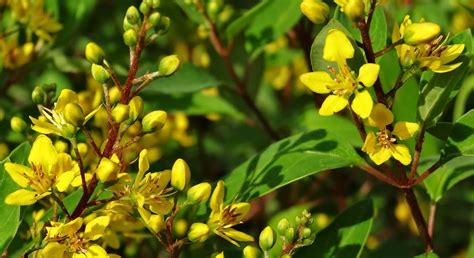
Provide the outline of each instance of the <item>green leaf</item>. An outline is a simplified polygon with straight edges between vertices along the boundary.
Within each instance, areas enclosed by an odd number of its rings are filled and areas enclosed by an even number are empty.
[[[196,23],[201,24],[205,23],[205,22],[204,18],[197,8],[195,4],[186,4],[184,0],[176,0],[176,2],[191,20],[192,20]]]
[[[310,132],[292,136],[270,145],[269,147],[259,154],[254,156],[232,171],[224,180],[227,187],[227,200],[231,199],[235,196],[240,200],[247,201],[265,194],[290,183],[325,170],[339,168],[365,162],[358,155],[349,143],[329,134],[327,130],[323,129],[319,129]]]
[[[455,62],[462,62],[461,66],[451,72],[439,74],[434,74],[427,72],[423,73],[421,84],[421,92],[418,104],[418,120],[422,123],[425,128],[428,128],[435,125],[435,124],[443,113],[447,104],[456,96],[463,81],[463,79],[468,73],[470,69],[470,58],[465,55],[458,58]],[[471,40],[472,36],[468,38],[468,35],[471,35],[470,31],[466,31],[455,36],[450,43],[465,43],[467,52],[470,50]]]
[[[355,51],[354,58],[348,60],[349,65],[355,72],[364,62],[364,58],[360,50],[356,45],[349,31],[340,23],[336,19],[331,19],[327,25],[323,27],[316,37],[312,45],[311,50],[311,62],[313,71],[326,71],[328,66],[332,67],[337,68],[337,64],[334,62],[329,62],[323,59],[323,52],[326,38],[327,34],[330,30],[335,29],[339,30],[343,32],[347,35],[350,40]]]
[[[144,94],[145,103],[147,110],[156,109],[160,109],[171,112],[183,112],[189,115],[205,115],[213,113],[225,115],[239,120],[245,118],[245,115],[243,114],[225,99],[219,96],[211,96],[200,93],[196,93],[194,94],[178,94],[174,95],[156,94]]]
[[[473,131],[474,123],[474,110],[472,110],[467,113],[459,118],[454,125],[449,135],[448,140],[441,153],[441,159],[444,163],[456,157],[461,156],[467,156],[472,158],[474,155],[474,129]]]
[[[415,256],[414,258],[439,258],[439,256],[433,252],[428,252],[430,253],[427,253]]]
[[[227,35],[230,39],[234,38],[243,31],[245,39],[245,48],[252,58],[256,57],[263,49],[265,45],[277,39],[293,27],[298,21],[302,15],[299,7],[300,3],[299,1],[277,0],[266,0],[256,5],[251,9],[231,23],[227,29]]]
[[[374,214],[374,209],[372,200],[365,200],[355,204],[344,211],[326,228],[316,234],[315,242],[310,246],[297,251],[295,257],[330,258],[360,257],[366,241],[369,235],[372,226]]]
[[[16,234],[20,223],[20,206],[14,206],[5,204],[4,201],[7,195],[19,189],[17,185],[6,172],[3,165],[7,162],[12,162],[20,164],[26,164],[27,159],[30,149],[30,144],[26,142],[20,145],[14,150],[12,152],[8,158],[0,162],[0,219],[1,217],[0,226],[0,253],[3,253],[8,247],[10,243]]]
[[[150,83],[142,92],[145,94],[150,93],[178,94],[183,93],[191,93],[199,91],[207,88],[214,87],[222,85],[222,82],[216,78],[212,75],[206,70],[189,63],[185,63],[174,75],[167,77],[159,78]]]

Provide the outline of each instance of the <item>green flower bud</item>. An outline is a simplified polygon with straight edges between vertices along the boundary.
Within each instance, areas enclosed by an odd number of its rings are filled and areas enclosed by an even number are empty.
[[[140,20],[140,17],[138,9],[134,6],[130,6],[127,10],[126,13],[126,17],[127,21],[131,24],[138,24]]]
[[[302,237],[304,238],[308,238],[311,234],[312,232],[310,228],[305,227],[304,229],[303,227],[302,233]]]
[[[275,243],[275,238],[276,238],[274,230],[269,226],[268,226],[260,233],[259,240],[259,244],[262,250],[267,251],[271,249]]]
[[[214,19],[215,19],[218,14],[223,6],[223,4],[222,0],[210,0],[207,5],[207,11],[208,15]]]
[[[142,2],[139,7],[140,13],[141,11],[143,15],[148,15],[150,13],[151,9],[149,5],[147,3],[143,2]]]
[[[117,123],[121,123],[128,119],[130,110],[129,111],[129,106],[121,103],[119,103],[113,108],[112,112],[112,116],[113,120]]]
[[[67,143],[63,141],[59,140],[57,140],[56,142],[55,140],[54,146],[58,153],[65,153],[68,151],[68,147],[69,148]]]
[[[154,111],[149,113],[143,117],[142,122],[142,126],[143,132],[148,133],[161,129],[165,124],[167,119],[167,113],[164,111],[158,110],[160,111]]]
[[[190,228],[189,232],[188,233],[188,239],[192,242],[202,242],[206,241],[209,236],[210,232],[210,229],[208,225],[203,223],[193,223]]]
[[[100,181],[102,182],[106,182],[114,180],[117,178],[118,166],[117,164],[109,159],[104,157],[105,158],[102,158],[96,170],[96,174]]]
[[[190,169],[187,163],[183,159],[180,159],[176,160],[172,168],[171,175],[171,185],[176,189],[180,191],[184,190],[189,183],[191,175],[190,173]]]
[[[290,226],[288,219],[285,218],[280,220],[277,226],[277,230],[280,235],[284,235],[286,231]]]
[[[129,29],[134,29],[134,25],[129,22],[126,16],[123,21],[123,30],[126,31],[131,30]]]
[[[179,67],[180,63],[180,61],[177,55],[170,55],[161,59],[158,70],[161,76],[167,76],[171,75],[177,71]]]
[[[62,128],[61,134],[64,138],[68,138],[69,139],[75,137],[75,135],[77,131],[77,127],[71,124],[65,124]]]
[[[295,229],[291,227],[287,229],[285,233],[285,237],[287,241],[292,242],[295,240]]]
[[[149,17],[149,23],[153,26],[158,26],[160,24],[161,20],[161,14],[158,12],[153,12]]]
[[[123,38],[125,45],[130,46],[128,47],[133,47],[137,44],[138,40],[138,36],[137,32],[133,29],[129,29],[123,34]]]
[[[211,187],[210,183],[204,182],[191,187],[187,192],[187,201],[191,202],[192,203],[206,202],[209,198],[211,193]]]
[[[144,0],[145,3],[154,9],[158,8],[160,5],[160,0]]]
[[[188,229],[188,222],[184,219],[180,219],[176,221],[175,220],[173,227],[174,233],[175,233],[177,237],[181,238],[181,237],[185,236]]]
[[[92,64],[91,68],[91,72],[94,79],[98,82],[102,84],[107,83],[110,77],[110,75],[109,73],[103,66],[95,64]]]
[[[77,127],[79,127],[83,125],[85,117],[82,108],[76,103],[68,103],[64,108],[64,117],[66,121],[67,122]]]
[[[244,258],[257,258],[261,256],[261,253],[259,249],[253,246],[249,245],[243,249],[243,252]]]
[[[434,23],[428,22],[422,22],[418,23],[412,23],[406,26],[404,32],[403,39],[405,44],[412,45],[416,45],[430,42],[435,39],[438,34],[439,34],[441,30],[440,26]]]
[[[115,104],[116,103],[120,100],[121,96],[121,94],[120,89],[116,86],[109,89],[109,96],[111,104]]]
[[[292,258],[292,256],[288,254],[284,254],[286,255],[281,256],[281,258]]]
[[[330,9],[328,5],[320,0],[303,0],[303,1],[300,5],[300,9],[303,14],[310,20],[314,23],[319,24],[324,23],[328,17],[329,15]]]
[[[162,16],[160,20],[160,22],[158,26],[157,25],[157,29],[161,35],[167,33],[170,25],[170,18],[166,16]]]
[[[128,124],[132,124],[135,120],[136,121],[143,111],[143,100],[140,96],[136,96],[132,98],[129,103],[129,111],[130,109],[129,115],[129,119],[127,120]]]
[[[105,54],[101,47],[97,45],[97,44],[93,42],[89,42],[86,46],[85,51],[85,56],[88,61],[94,64],[100,64],[103,62],[105,55]]]
[[[21,133],[22,132],[26,129],[27,125],[25,121],[22,118],[14,116],[14,117],[11,118],[10,123],[12,130],[15,132]]]
[[[32,92],[31,98],[32,98],[33,103],[38,104],[44,105],[47,101],[47,95],[45,91],[42,87],[37,86]]]
[[[304,239],[303,241],[303,245],[306,246],[311,245],[314,241],[315,240],[309,239]]]

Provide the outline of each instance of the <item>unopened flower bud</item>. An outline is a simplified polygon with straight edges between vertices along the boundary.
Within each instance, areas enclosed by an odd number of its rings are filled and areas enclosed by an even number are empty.
[[[89,150],[89,148],[87,144],[82,142],[77,144],[77,148],[79,152],[79,153],[82,157],[86,155],[87,155],[87,154]]]
[[[161,59],[159,66],[159,72],[161,76],[167,76],[171,75],[177,71],[179,67],[180,63],[180,61],[177,55],[170,55]]]
[[[138,10],[135,6],[131,6],[127,9],[126,13],[126,17],[129,23],[132,24],[138,24],[140,20],[140,16]]]
[[[189,232],[188,233],[188,239],[192,242],[202,242],[206,241],[209,236],[210,232],[210,229],[208,225],[203,223],[193,223],[190,228]]]
[[[353,21],[359,21],[359,20],[364,18],[365,16],[365,5],[364,0],[348,0],[346,5],[344,5],[343,10],[344,13]]]
[[[103,66],[95,64],[92,64],[91,68],[91,72],[94,79],[98,82],[103,84],[107,82],[110,77],[110,75],[109,73]]]
[[[54,146],[58,153],[66,153],[68,150],[68,144],[65,142],[60,140],[56,140],[58,141],[55,141]]]
[[[113,120],[117,123],[121,123],[128,119],[130,110],[129,111],[129,106],[121,103],[119,103],[113,108],[112,112],[112,116]]]
[[[311,234],[312,232],[310,228],[306,227],[304,229],[303,227],[302,233],[302,237],[304,238],[308,238]]]
[[[42,87],[37,86],[32,92],[31,98],[32,98],[33,103],[38,104],[40,104],[44,105],[47,101],[47,95],[45,91]]]
[[[327,4],[320,0],[303,0],[303,1],[300,5],[300,9],[303,14],[310,20],[314,23],[319,24],[323,23],[328,17],[330,10],[329,6]]]
[[[187,192],[187,201],[191,202],[192,203],[205,202],[209,199],[211,192],[211,186],[208,182],[204,182],[191,187]]]
[[[129,103],[129,119],[127,120],[129,123],[130,124],[137,120],[137,119],[141,114],[143,111],[143,100],[140,96],[136,96],[132,98]]]
[[[11,118],[10,124],[13,131],[20,133],[24,131],[26,129],[27,125],[26,122],[21,118],[16,116]]]
[[[120,89],[116,86],[109,89],[109,97],[111,104],[115,104],[116,103],[120,100],[121,96],[121,94]]]
[[[138,36],[137,32],[133,29],[129,29],[123,33],[123,38],[125,45],[130,46],[128,47],[133,47],[137,44],[138,40]]]
[[[416,45],[424,43],[427,43],[431,41],[439,34],[441,30],[440,26],[434,23],[428,22],[422,22],[418,23],[412,23],[406,26],[404,32],[403,39],[405,44],[412,45]]]
[[[286,230],[285,235],[284,235],[287,241],[291,242],[295,240],[295,229],[291,227]]]
[[[163,216],[164,215],[158,215],[152,214],[154,215],[151,215],[149,220],[147,223],[148,226],[153,230],[155,234],[165,229],[165,222]]]
[[[85,51],[85,56],[88,61],[94,64],[100,64],[102,63],[105,56],[104,52],[100,46],[93,42],[89,42],[86,46]]]
[[[259,258],[261,255],[261,253],[259,249],[253,246],[249,245],[243,249],[243,252],[244,258]]]
[[[179,159],[177,160],[176,160],[172,168],[171,175],[171,185],[176,189],[180,191],[184,190],[189,183],[191,175],[189,166],[188,165],[183,159]]]
[[[280,220],[277,226],[277,230],[280,235],[284,235],[286,231],[289,227],[290,225],[288,219],[285,218]]]
[[[267,251],[271,249],[275,243],[275,233],[273,229],[269,226],[268,226],[260,233],[259,240],[259,244],[262,250]]]
[[[154,9],[158,8],[160,5],[160,0],[144,0],[144,2]]]
[[[143,2],[142,2],[139,7],[140,13],[141,11],[143,15],[145,15],[149,14],[149,13],[151,9],[149,5],[147,3]]]
[[[214,19],[220,11],[223,5],[223,4],[222,0],[209,0],[209,1],[207,4],[207,11],[208,15]]]
[[[96,173],[98,177],[101,182],[106,182],[117,179],[117,173],[118,167],[116,163],[109,159],[104,157],[105,158],[102,158],[96,170]]]
[[[176,236],[180,238],[186,235],[188,228],[188,222],[184,219],[180,219],[174,222],[173,229]]]
[[[79,127],[83,125],[85,117],[82,108],[76,103],[68,103],[64,108],[64,117],[66,121],[67,122],[77,127]]]
[[[71,124],[66,124],[62,126],[62,128],[61,135],[65,138],[73,138],[75,135],[77,131],[77,127]]]
[[[162,16],[160,20],[160,22],[158,26],[157,25],[157,30],[158,30],[160,34],[165,34],[168,30],[171,22],[169,17],[165,16]]]
[[[129,22],[126,16],[123,21],[123,30],[126,31],[127,31],[134,28],[134,25]]]
[[[161,14],[158,12],[153,12],[149,17],[149,23],[153,26],[158,26],[160,24],[161,20]]]
[[[142,122],[142,126],[143,132],[148,133],[161,129],[165,125],[167,118],[167,114],[165,111],[157,110],[159,111],[154,111],[149,113],[143,117]]]

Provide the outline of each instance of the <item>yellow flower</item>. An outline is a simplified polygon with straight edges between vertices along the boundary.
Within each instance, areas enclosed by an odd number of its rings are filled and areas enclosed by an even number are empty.
[[[22,45],[18,45],[18,42],[15,37],[11,40],[0,40],[0,55],[2,58],[3,66],[8,69],[16,69],[27,64],[31,62],[34,56],[35,52],[35,47],[32,42],[28,42]]]
[[[411,164],[411,157],[409,148],[405,145],[401,144],[397,144],[397,139],[393,136],[395,136],[400,140],[405,140],[411,138],[418,131],[419,127],[418,123],[403,122],[399,122],[395,124],[393,131],[388,130],[386,125],[390,125],[393,121],[393,113],[382,104],[376,104],[368,120],[369,125],[378,128],[379,132],[375,133],[371,132],[366,137],[365,142],[362,148],[364,152],[368,153],[370,157],[378,166],[393,157],[405,165]]]
[[[312,91],[321,94],[325,94],[332,93],[324,101],[319,111],[319,115],[327,116],[331,115],[343,109],[348,105],[350,96],[355,95],[350,108],[362,118],[367,118],[370,114],[373,106],[373,102],[370,94],[366,88],[373,86],[377,79],[380,69],[379,65],[370,63],[362,65],[357,78],[348,66],[346,60],[354,57],[354,49],[351,43],[345,34],[338,30],[330,30],[327,35],[323,53],[323,58],[328,61],[337,62],[339,70],[337,73],[333,67],[328,68],[333,75],[333,78],[328,72],[320,71],[306,73],[300,76],[300,81]]]
[[[366,5],[364,0],[335,0],[334,2],[339,6],[340,6],[342,12],[346,14],[352,21],[357,21],[364,18]]]
[[[443,36],[436,37],[439,33],[439,27],[435,24],[423,22],[421,23],[412,23],[408,14],[400,26],[394,26],[394,30],[392,36],[392,41],[396,42],[403,38],[406,43],[407,32],[409,32],[412,38],[410,42],[396,46],[396,49],[401,63],[404,68],[409,69],[413,67],[426,68],[436,73],[442,73],[449,72],[459,67],[461,63],[449,64],[460,56],[464,49],[464,44],[460,44],[446,45],[446,40],[442,41]]]
[[[245,202],[232,204],[224,206],[223,201],[225,192],[224,187],[224,182],[220,180],[212,194],[210,202],[211,212],[210,217],[207,223],[212,231],[219,236],[239,247],[238,241],[243,241],[245,242],[254,241],[253,237],[243,232],[233,229],[232,227],[241,223],[250,210],[250,204]]]
[[[28,159],[30,166],[26,166],[9,162],[5,164],[5,169],[13,180],[22,188],[8,195],[5,200],[6,203],[12,205],[30,205],[43,198],[51,194],[53,185],[58,191],[63,192],[67,191],[74,179],[79,176],[79,169],[77,163],[73,161],[68,154],[62,153],[58,154],[51,141],[48,137],[40,134],[34,142],[30,153]]]
[[[303,14],[310,20],[314,23],[319,24],[323,23],[328,17],[329,15],[330,9],[328,5],[322,1],[320,0],[303,0],[301,4],[300,5],[300,9]]]
[[[79,101],[78,95],[74,91],[67,89],[61,90],[61,92],[56,103],[55,104],[53,109],[50,109],[43,106],[39,106],[39,110],[42,115],[39,120],[30,116],[30,118],[33,123],[32,129],[40,133],[45,134],[54,134],[68,138],[75,134],[77,125],[72,124],[66,120],[65,111],[66,113],[66,106],[69,104],[78,104],[74,107],[81,107]],[[100,107],[101,106],[97,107],[88,114],[87,114],[82,122],[84,124],[93,117]]]
[[[87,258],[91,257],[106,258],[111,256],[99,245],[92,241],[96,241],[104,236],[104,232],[109,225],[110,219],[108,216],[99,216],[88,222],[85,227],[83,232],[81,229],[84,223],[83,219],[80,217],[67,223],[57,222],[51,222],[51,227],[46,227],[47,233],[45,240],[47,243],[45,247],[36,252],[39,258],[54,257],[72,257],[77,258],[82,257]]]
[[[166,198],[166,194],[170,193],[172,190],[167,187],[170,181],[171,175],[171,171],[167,170],[159,172],[153,172],[145,175],[149,168],[149,164],[146,150],[141,150],[139,157],[139,170],[132,187],[132,195],[137,207],[139,213],[144,221],[149,227],[152,226],[150,223],[156,222],[157,216],[162,216],[170,213],[173,207],[173,202]]]

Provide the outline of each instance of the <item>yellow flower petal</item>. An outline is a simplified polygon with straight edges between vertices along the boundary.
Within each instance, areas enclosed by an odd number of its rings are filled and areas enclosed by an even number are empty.
[[[149,207],[150,211],[156,214],[164,215],[169,214],[172,210],[173,206],[173,202],[170,201],[164,198],[155,198],[155,200],[151,201],[147,201],[147,204],[149,204]]]
[[[29,155],[28,160],[31,164],[42,168],[42,172],[44,172],[47,177],[52,167],[58,160],[58,155],[56,150],[53,145],[51,140],[45,135],[39,135],[34,142]]]
[[[385,162],[390,159],[391,155],[389,148],[382,147],[382,148],[377,149],[371,154],[369,154],[370,159],[376,164],[379,165]]]
[[[456,69],[463,64],[461,63],[457,63],[453,64],[447,65],[442,65],[436,68],[432,68],[428,67],[434,72],[437,73],[446,73],[452,71]]]
[[[399,161],[404,165],[407,165],[411,163],[411,156],[409,148],[407,146],[400,144],[392,144],[390,147],[390,151],[392,156]]]
[[[319,111],[319,114],[323,116],[328,116],[332,115],[337,112],[338,112],[343,109],[348,105],[348,101],[346,98],[335,95],[329,95],[324,101]]]
[[[30,205],[35,203],[39,200],[50,194],[50,192],[40,193],[24,189],[20,189],[16,191],[7,195],[5,199],[5,203],[9,205]]]
[[[65,252],[67,248],[67,246],[63,244],[61,244],[57,242],[49,242],[44,248],[39,251],[39,257],[46,257],[44,258],[51,257],[64,257]]]
[[[232,209],[234,214],[238,214],[238,216],[234,217],[233,220],[235,220],[235,224],[241,223],[241,222],[247,215],[250,210],[251,206],[250,204],[246,202],[242,202],[242,203],[231,204],[230,209],[231,211]]]
[[[77,93],[69,89],[63,89],[60,94],[56,103],[55,106],[54,110],[59,113],[63,111],[64,107],[69,103],[76,103],[78,102],[78,98]]]
[[[380,70],[380,66],[377,64],[368,63],[361,66],[359,70],[358,81],[362,83],[365,87],[369,87],[373,86],[377,79]]]
[[[427,43],[434,39],[440,32],[441,30],[440,26],[434,23],[428,22],[422,22],[418,23],[412,23],[406,26],[403,33],[403,38],[405,43],[409,45],[417,45],[423,43]]]
[[[397,124],[396,122],[394,129],[392,133],[397,136],[400,140],[403,140],[408,139],[414,136],[417,131],[419,130],[419,126],[417,123],[405,122],[398,122]]]
[[[377,127],[381,129],[384,129],[386,125],[391,124],[393,121],[393,114],[384,104],[378,103],[373,107],[371,114],[368,118],[368,121],[369,125],[373,127]]]
[[[105,229],[106,229],[110,222],[110,217],[108,216],[101,216],[92,220],[86,225],[84,233],[84,237],[88,238],[92,240],[96,240],[101,237],[102,237],[103,234]]]
[[[351,106],[352,110],[362,118],[364,119],[368,117],[371,113],[373,106],[373,102],[372,98],[370,94],[367,90],[365,90],[359,93],[356,92],[355,98],[352,102]]]
[[[353,58],[354,54],[354,49],[350,41],[346,35],[342,32],[338,30],[333,29],[328,32],[326,39],[323,51],[323,59],[329,61],[336,62],[340,65],[345,64],[347,59]]]
[[[303,74],[300,77],[300,81],[307,87],[312,91],[317,93],[320,94],[325,94],[331,92],[328,88],[328,86],[332,86],[336,83],[331,77],[328,73],[320,71],[316,72],[312,72]]]
[[[463,44],[455,44],[451,45],[448,45],[445,50],[442,51],[440,57],[443,63],[446,64],[454,60],[461,55],[465,47],[465,45]]]
[[[31,168],[18,164],[8,162],[4,165],[5,169],[8,173],[14,182],[19,185],[19,186],[24,188],[28,186],[30,181],[28,178],[32,178],[33,174],[33,172]]]
[[[66,172],[61,174],[57,179],[55,183],[55,187],[57,188],[59,192],[63,192],[67,191],[69,187],[74,179],[76,175],[76,172],[74,171],[68,171]]]
[[[109,258],[109,256],[105,250],[100,246],[96,244],[92,245],[87,248],[86,255],[87,258]]]
[[[376,137],[374,133],[373,132],[369,132],[365,140],[364,144],[362,148],[362,152],[363,151],[370,154],[371,152],[372,154],[375,150],[376,144]]]
[[[213,213],[218,212],[221,210],[223,204],[224,194],[225,194],[224,183],[222,180],[219,180],[211,196],[210,201],[210,207]]]
[[[31,117],[29,117],[33,124],[31,128],[37,132],[43,134],[54,134],[61,135],[61,130],[53,125],[47,122],[43,121],[40,120],[30,116]]]
[[[248,242],[254,241],[254,237],[243,232],[236,230],[232,228],[228,228],[222,231],[228,237],[232,239],[237,241]]]
[[[140,152],[139,157],[139,161],[138,165],[139,167],[139,171],[135,179],[134,183],[134,187],[137,187],[138,185],[142,179],[146,171],[148,171],[149,168],[148,153],[146,149],[144,149]]]

